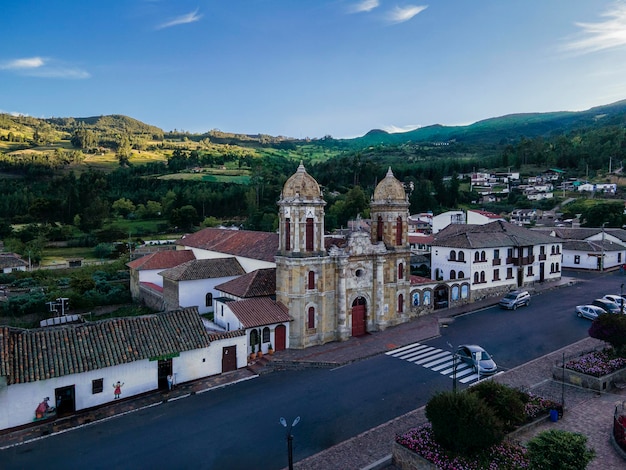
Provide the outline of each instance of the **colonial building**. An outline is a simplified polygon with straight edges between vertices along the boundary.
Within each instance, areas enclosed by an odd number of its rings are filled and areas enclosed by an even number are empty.
[[[497,221],[482,225],[450,225],[436,235],[431,251],[432,255],[432,275],[435,280],[469,279],[471,283],[471,299],[474,300],[538,282],[554,280],[561,278],[562,244],[559,239],[503,221]]]
[[[167,390],[167,376],[174,376],[177,384],[245,367],[247,362],[246,339],[244,330],[221,332],[206,328],[196,308],[192,308],[147,316],[118,318],[86,323],[25,330],[0,325],[0,430],[27,424],[35,420],[61,417],[110,402],[158,389]]]
[[[408,233],[409,202],[402,183],[396,179],[390,168],[384,179],[377,186],[370,204],[372,221],[369,232],[360,231],[352,232],[344,238],[329,238],[325,244],[324,231],[324,200],[318,184],[301,163],[296,172],[285,183],[279,202],[279,241],[276,259],[276,299],[286,306],[293,320],[289,333],[289,347],[303,348],[332,341],[343,340],[407,321],[410,314],[410,251]]]

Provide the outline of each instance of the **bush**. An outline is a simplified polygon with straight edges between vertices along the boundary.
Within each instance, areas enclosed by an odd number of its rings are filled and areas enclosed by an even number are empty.
[[[621,354],[626,353],[626,315],[600,314],[592,323],[588,332],[590,337],[607,342]]]
[[[528,396],[520,391],[502,384],[489,380],[478,383],[469,389],[469,392],[475,394],[485,402],[495,415],[504,425],[504,431],[508,433],[520,425],[526,422],[527,416],[525,409],[525,404],[528,400]]]
[[[542,470],[556,469],[563,470],[584,470],[588,464],[595,456],[595,450],[586,448],[587,438],[582,434],[559,430],[549,430],[539,434],[527,443],[529,463],[531,469]]]
[[[505,435],[503,423],[499,420],[494,412],[477,394],[469,393],[441,392],[432,397],[426,405],[426,417],[431,423],[435,440],[443,447],[451,451],[466,455],[474,454],[501,442]]]

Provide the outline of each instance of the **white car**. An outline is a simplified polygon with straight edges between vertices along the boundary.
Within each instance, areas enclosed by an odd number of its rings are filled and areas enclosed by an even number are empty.
[[[575,307],[575,311],[576,315],[580,318],[586,318],[591,320],[595,320],[599,315],[606,313],[604,309],[594,305],[580,305]]]

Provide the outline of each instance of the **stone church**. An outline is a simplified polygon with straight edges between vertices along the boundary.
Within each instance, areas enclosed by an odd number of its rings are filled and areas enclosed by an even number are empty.
[[[409,202],[403,184],[395,178],[390,168],[385,177],[376,187],[370,205],[371,224],[369,231],[353,231],[344,238],[325,237],[324,220],[325,201],[317,181],[307,173],[304,166],[300,164],[295,174],[286,181],[279,202],[279,244],[276,259],[276,299],[287,307],[294,320],[290,326],[289,340],[291,348],[304,348],[333,341],[340,341],[408,321],[411,315],[410,292],[410,251],[408,235]]]

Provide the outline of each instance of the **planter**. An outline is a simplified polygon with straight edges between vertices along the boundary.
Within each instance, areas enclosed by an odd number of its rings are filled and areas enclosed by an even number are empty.
[[[626,369],[619,370],[615,372],[600,377],[596,377],[568,369],[554,365],[552,375],[555,380],[578,386],[584,388],[597,391],[607,391],[615,387],[615,383],[622,383],[626,381]]]

